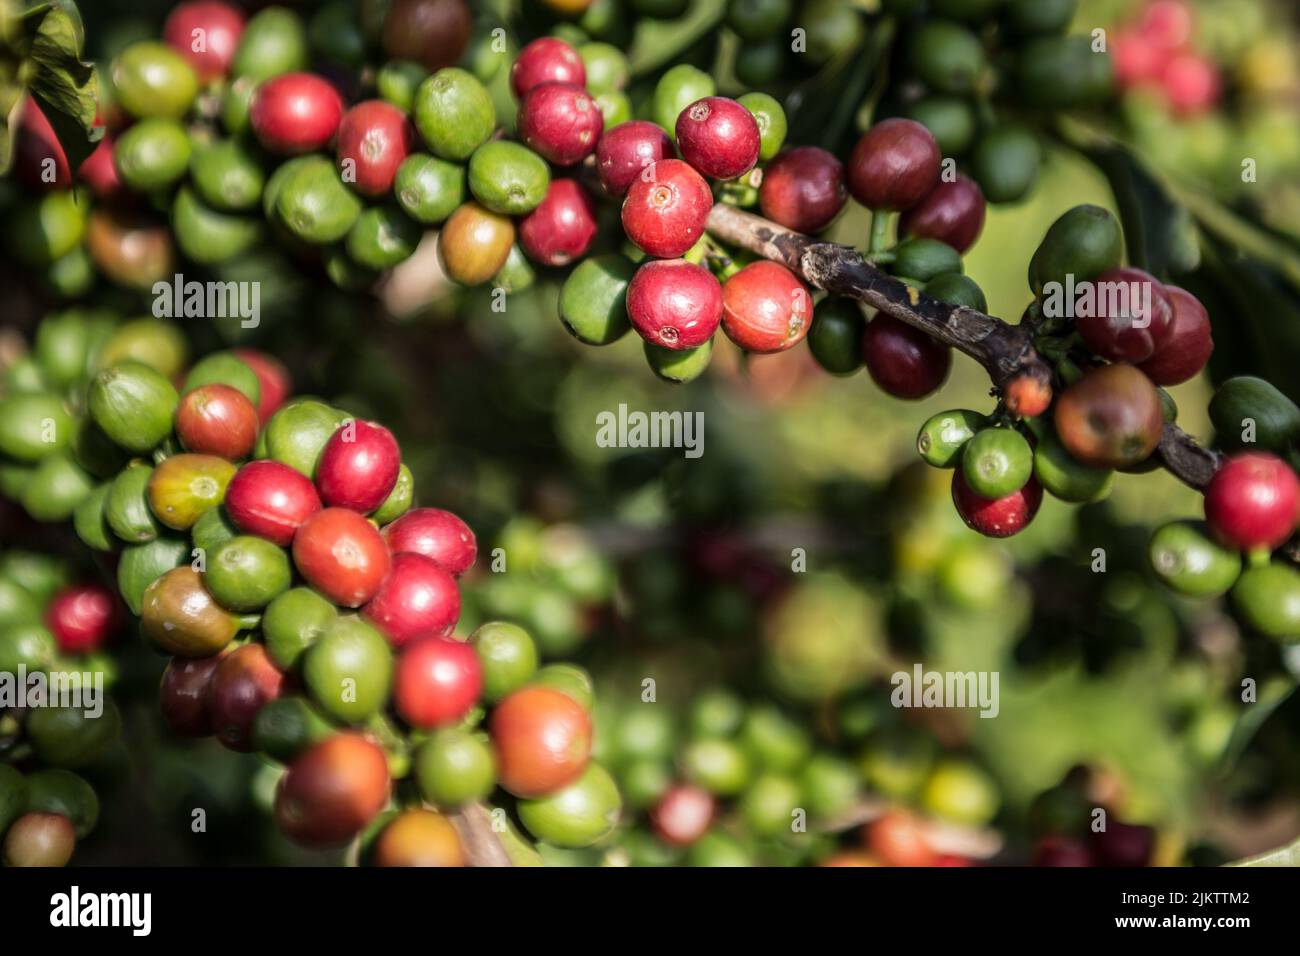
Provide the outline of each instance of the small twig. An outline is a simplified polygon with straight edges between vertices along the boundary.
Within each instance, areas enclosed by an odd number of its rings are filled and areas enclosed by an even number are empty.
[[[450,818],[459,836],[470,866],[477,867],[508,867],[513,865],[507,851],[493,829],[489,813],[481,804],[473,803],[451,813]]]

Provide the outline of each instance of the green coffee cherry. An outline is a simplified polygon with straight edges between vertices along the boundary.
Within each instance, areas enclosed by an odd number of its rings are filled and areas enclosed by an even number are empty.
[[[971,169],[987,200],[992,203],[1010,203],[1019,201],[1030,193],[1037,181],[1042,161],[1042,149],[1034,133],[1020,125],[1004,125],[988,131],[980,138],[971,156]]]
[[[746,752],[734,741],[717,738],[707,738],[694,741],[683,750],[680,756],[681,769],[687,779],[718,795],[733,796],[743,791],[751,779],[751,764]]]
[[[1054,434],[1045,434],[1040,439],[1034,451],[1034,475],[1047,492],[1064,501],[1082,503],[1097,501],[1107,496],[1113,483],[1114,474],[1112,470],[1089,467],[1071,456]]]
[[[132,544],[139,544],[154,540],[163,530],[149,505],[147,489],[153,470],[148,464],[135,463],[126,468],[111,482],[105,503],[105,518],[113,532],[122,540]]]
[[[855,300],[828,296],[815,306],[814,319],[807,336],[808,345],[815,359],[822,368],[834,375],[853,375],[863,366],[862,344],[867,322]]]
[[[24,265],[34,268],[44,268],[74,251],[81,241],[85,231],[88,200],[78,190],[56,190],[38,198],[17,202],[10,212],[6,230],[7,244],[14,255]]]
[[[413,116],[416,127],[433,154],[446,160],[465,161],[492,136],[496,126],[496,114],[491,96],[481,82],[470,73],[460,68],[451,67],[440,70],[422,82],[416,92],[413,107]]]
[[[279,182],[273,176],[264,199],[270,198],[272,183],[278,187],[274,195],[275,215],[295,237],[311,244],[328,244],[341,240],[353,226],[363,209],[362,201],[344,183],[333,163],[324,157],[313,156]]]
[[[323,636],[339,615],[335,606],[317,593],[306,587],[297,587],[279,594],[267,605],[262,618],[262,628],[269,655],[276,664],[286,670],[295,669],[305,652]]]
[[[0,453],[21,462],[36,462],[67,447],[73,437],[73,423],[61,399],[51,394],[34,393],[13,395],[0,401]]]
[[[136,123],[119,137],[114,147],[114,162],[119,175],[126,186],[135,192],[150,192],[166,188],[180,180],[187,173],[191,157],[191,147],[189,137],[179,122],[165,118],[149,118]]]
[[[1116,268],[1121,264],[1123,252],[1123,236],[1119,223],[1108,210],[1094,205],[1080,205],[1069,210],[1056,220],[1048,230],[1031,262],[1029,280],[1034,293],[1041,295],[1046,285],[1056,282],[1065,287],[1067,276],[1073,276],[1075,283],[1092,280],[1105,271]]]
[[[257,712],[252,731],[253,750],[283,762],[288,762],[310,746],[337,732],[337,728],[329,722],[323,714],[303,697],[294,695],[282,697],[269,701]]]
[[[233,352],[224,351],[212,353],[201,360],[192,367],[182,387],[182,394],[186,394],[200,387],[211,384],[223,384],[242,392],[255,407],[260,399],[260,381],[254,371]]]
[[[711,360],[713,342],[711,338],[703,344],[692,349],[672,350],[648,342],[644,343],[644,351],[648,364],[655,375],[664,380],[675,383],[686,383],[699,377],[707,368]]]
[[[232,139],[201,146],[193,151],[190,164],[190,174],[193,187],[202,200],[215,209],[230,212],[249,210],[256,207],[265,187],[266,177],[256,155],[244,141]]]
[[[404,212],[417,222],[429,225],[440,224],[465,201],[466,193],[466,171],[464,167],[426,154],[417,153],[408,157],[398,169],[394,184],[395,195]]]
[[[202,264],[215,264],[229,261],[249,251],[263,236],[263,227],[260,219],[222,212],[205,205],[188,186],[183,186],[177,193],[172,212],[173,229],[178,245],[188,258]]]
[[[987,427],[987,418],[978,412],[965,409],[955,409],[935,414],[922,425],[917,438],[917,449],[922,459],[932,466],[942,468],[955,468],[960,463],[963,449],[975,434]]]
[[[1216,444],[1227,449],[1261,449],[1282,453],[1300,437],[1300,408],[1268,381],[1250,376],[1238,376],[1226,380],[1219,387],[1209,405],[1209,414],[1216,431]]]
[[[523,145],[505,140],[496,140],[479,147],[470,158],[468,169],[468,185],[473,196],[489,210],[504,215],[523,215],[533,210],[546,196],[550,180],[548,167],[542,158]]]
[[[247,535],[240,535],[223,542],[207,555],[204,585],[220,605],[231,611],[242,612],[258,611],[267,606],[275,597],[288,590],[292,576],[288,556],[283,550],[265,539]]]
[[[944,156],[960,156],[966,153],[974,142],[978,126],[974,109],[968,100],[955,96],[933,95],[917,101],[905,109],[903,115],[926,126],[934,136]]]
[[[763,774],[742,794],[739,804],[741,816],[751,831],[760,837],[775,838],[791,833],[801,798],[801,794],[797,783],[788,777],[776,774]]]
[[[1162,582],[1173,590],[1192,597],[1217,597],[1227,592],[1241,576],[1242,562],[1240,553],[1223,547],[1213,538],[1204,522],[1180,521],[1161,526],[1153,535],[1148,550],[1150,565]]]
[[[777,155],[784,144],[788,130],[788,123],[786,115],[780,103],[774,98],[765,93],[755,92],[744,94],[737,101],[751,112],[758,124],[760,135],[759,162],[766,162]]]
[[[675,142],[677,117],[688,106],[698,100],[716,94],[716,85],[711,75],[689,64],[678,64],[665,72],[655,87],[651,108],[651,118],[666,131]]]
[[[141,119],[157,117],[176,120],[184,116],[198,95],[198,81],[194,70],[182,56],[165,43],[154,41],[140,41],[126,48],[114,60],[111,67],[111,78],[117,102],[134,117]]]
[[[973,92],[987,64],[982,43],[974,33],[960,25],[940,20],[931,20],[923,23],[913,36],[908,63],[929,88],[939,93],[966,94]]]
[[[425,799],[441,807],[452,808],[486,797],[495,785],[496,766],[492,749],[482,735],[457,728],[447,728],[437,732],[419,748],[415,758],[414,771],[421,793]]]
[[[938,240],[926,238],[909,238],[895,248],[894,258],[889,267],[891,273],[897,276],[905,276],[922,283],[942,274],[960,273],[964,270],[961,256],[955,249]]]
[[[303,661],[304,682],[314,702],[329,716],[348,723],[357,723],[377,714],[387,702],[392,681],[393,662],[391,649],[382,634],[360,617],[348,615],[337,618],[306,652]]]
[[[159,576],[190,561],[190,545],[184,538],[160,535],[156,539],[145,544],[130,546],[123,550],[118,564],[117,579],[119,591],[132,614],[138,617],[141,611],[144,592]]]
[[[398,60],[385,63],[376,74],[376,87],[380,97],[408,113],[412,112],[417,91],[420,85],[429,75],[426,69],[420,64],[410,61]]]
[[[618,820],[622,803],[616,784],[604,768],[592,762],[578,780],[540,799],[518,801],[518,814],[525,827],[538,839],[559,847],[582,847],[591,845],[612,831]]]
[[[151,368],[135,362],[128,362],[102,370],[92,381],[89,392],[89,408],[95,422],[111,440],[127,450],[138,453],[149,452],[171,433],[174,414],[179,400],[176,390],[168,380]]]
[[[962,306],[984,313],[988,310],[987,300],[983,291],[975,281],[969,277],[958,273],[947,273],[937,276],[927,282],[925,286],[926,293],[939,300],[950,304]]]
[[[93,550],[106,552],[116,549],[116,541],[106,517],[106,499],[111,487],[108,482],[94,489],[75,509],[73,515],[74,528],[81,541]]]
[[[963,447],[961,465],[964,478],[975,493],[988,499],[999,499],[1019,490],[1028,482],[1033,470],[1033,453],[1026,439],[1013,428],[987,428],[976,433]]]
[[[560,292],[559,315],[568,331],[582,342],[592,345],[606,345],[618,340],[630,329],[625,300],[627,287],[636,269],[632,262],[620,254],[612,253],[584,259],[567,278]]]
[[[231,66],[231,75],[260,81],[285,73],[303,70],[309,65],[309,51],[306,30],[298,14],[280,6],[273,6],[263,10],[248,20],[244,29]]]
[[[1233,604],[1244,623],[1253,630],[1286,643],[1292,643],[1300,639],[1300,571],[1288,565],[1273,563],[1246,569],[1239,577],[1231,592]]]
[[[348,255],[356,262],[368,269],[380,271],[396,266],[412,255],[422,236],[421,227],[395,206],[371,206],[361,213],[347,236],[345,244]]]

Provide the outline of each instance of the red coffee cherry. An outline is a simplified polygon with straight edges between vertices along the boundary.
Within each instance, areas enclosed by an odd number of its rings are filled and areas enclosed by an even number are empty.
[[[1103,831],[1090,831],[1090,847],[1096,865],[1116,867],[1142,867],[1150,865],[1155,845],[1155,832],[1152,827],[1122,823],[1111,819]]]
[[[77,172],[78,180],[87,185],[97,200],[107,202],[121,197],[125,190],[117,171],[114,159],[114,138],[106,133],[104,137],[90,154],[82,163]]]
[[[1173,57],[1164,68],[1160,81],[1165,97],[1174,113],[1182,117],[1194,117],[1210,111],[1218,104],[1221,95],[1222,85],[1218,67],[1213,60],[1202,54],[1194,52],[1183,52]]]
[[[1211,530],[1226,545],[1245,551],[1262,549],[1271,551],[1285,542],[1296,528],[1300,506],[1300,482],[1290,467],[1276,456],[1266,453],[1246,453],[1229,458],[1217,471],[1205,489],[1204,510]]]
[[[279,785],[275,801],[275,818],[278,826],[291,840],[304,846],[324,848],[341,846],[349,842],[375,818],[388,802],[390,787],[387,757],[378,745],[356,733],[340,733],[319,742],[295,758]]]
[[[477,552],[475,536],[467,524],[452,512],[434,508],[419,508],[409,511],[384,528],[382,534],[394,556],[407,552],[420,554],[433,560],[455,577],[462,575],[474,564]]]
[[[525,96],[519,108],[517,126],[519,138],[533,150],[557,166],[570,166],[579,162],[594,151],[603,129],[603,115],[592,97],[581,86],[559,83],[545,83],[531,89]]]
[[[1075,309],[1075,324],[1086,345],[1096,354],[1111,361],[1135,364],[1150,359],[1169,337],[1173,314],[1172,304],[1161,283],[1145,271],[1133,268],[1119,268],[1103,272],[1082,291]]]
[[[1165,290],[1172,307],[1171,325],[1165,339],[1158,347],[1155,355],[1138,366],[1155,385],[1168,386],[1180,384],[1196,376],[1205,366],[1213,351],[1212,329],[1206,308],[1192,295],[1179,287],[1166,286]]]
[[[62,867],[67,865],[76,848],[76,832],[72,821],[62,813],[48,812],[24,812],[9,824],[0,847],[0,858],[6,867]]]
[[[276,358],[268,354],[252,348],[238,348],[233,350],[238,358],[252,369],[258,378],[260,386],[260,396],[258,404],[258,414],[260,422],[265,424],[269,419],[284,403],[292,393],[292,379],[286,366]]]
[[[160,689],[160,708],[166,723],[173,732],[186,737],[204,737],[213,734],[213,728],[210,709],[211,687],[213,676],[224,655],[220,654],[210,657],[193,659],[173,657],[164,672]]]
[[[715,810],[715,800],[708,791],[690,784],[680,784],[667,789],[650,812],[650,821],[657,835],[665,842],[674,846],[689,846],[701,837],[708,829],[712,822]]]
[[[362,610],[362,615],[383,632],[393,646],[399,648],[420,638],[450,636],[459,618],[461,602],[455,579],[432,559],[416,553],[401,553],[393,556],[390,570],[375,596]]]
[[[973,491],[966,482],[960,467],[953,471],[952,496],[955,508],[967,526],[985,536],[996,538],[1003,538],[1015,535],[1030,523],[1040,507],[1042,499],[1042,489],[1036,479],[1031,477],[1027,484],[1016,492],[999,499],[984,498]]]
[[[713,274],[705,267],[677,259],[645,262],[634,274],[627,291],[627,311],[632,326],[647,342],[676,350],[691,349],[703,344],[711,337],[721,321],[723,307],[722,290]]]
[[[456,64],[465,52],[473,29],[473,14],[466,0],[392,0],[384,17],[381,36],[382,47],[390,60],[409,60],[421,63],[430,74]]]
[[[689,105],[678,116],[675,128],[678,146],[684,160],[705,176],[726,180],[736,178],[753,168],[757,161],[761,144],[761,136],[755,117],[748,109],[736,101],[723,97],[712,96],[701,99]]]
[[[384,100],[370,100],[354,105],[344,114],[338,127],[337,156],[341,175],[357,192],[370,197],[380,197],[391,191],[397,170],[413,149],[415,134],[411,121],[402,110]]]
[[[167,17],[162,32],[163,40],[189,62],[203,83],[225,76],[232,61],[244,28],[244,16],[238,8],[228,3],[211,0],[197,0],[177,5]]]
[[[520,52],[511,69],[511,86],[517,98],[521,100],[534,88],[545,83],[563,83],[581,87],[586,85],[585,65],[576,50],[566,42],[554,37],[542,37],[527,44]]]
[[[919,399],[933,392],[943,384],[951,367],[951,349],[907,324],[882,312],[869,322],[863,340],[863,357],[869,373],[879,387],[892,396],[905,399]]]
[[[266,703],[279,697],[283,689],[285,677],[271,660],[263,644],[248,643],[222,656],[213,672],[208,690],[209,710],[213,732],[223,745],[238,752],[252,752],[252,727],[258,713]]]
[[[953,182],[941,182],[915,206],[903,214],[899,223],[899,232],[904,235],[936,239],[949,245],[963,254],[974,244],[984,225],[986,205],[982,192],[975,181],[958,173]]]
[[[293,556],[296,567],[309,584],[337,605],[355,608],[367,603],[379,590],[390,569],[390,555],[377,529],[358,512],[343,508],[327,508],[317,512],[304,522],[293,540]]]
[[[784,266],[768,260],[759,260],[746,266],[726,281],[722,288],[723,304],[722,326],[726,336],[748,352],[767,353],[784,351],[799,343],[807,334],[812,317],[812,297],[802,282]]]
[[[921,820],[908,811],[897,809],[887,812],[869,824],[866,831],[866,843],[873,855],[884,864],[892,866],[923,867],[933,865],[936,855]]]
[[[691,248],[703,233],[707,219],[713,205],[712,193],[706,181],[688,164],[680,160],[665,159],[645,167],[629,187],[622,209],[621,217],[625,232],[634,243],[649,255],[666,259],[678,258]]]
[[[826,150],[811,146],[802,146],[782,151],[764,170],[759,192],[760,207],[764,216],[788,228],[802,233],[815,234],[826,228],[842,210],[848,197],[844,181],[844,168],[838,159]]]
[[[372,422],[348,421],[339,427],[323,447],[318,465],[316,481],[322,500],[326,505],[347,508],[367,514],[376,509],[387,499],[397,481],[401,463],[401,454],[397,442],[387,428]]]
[[[663,159],[675,157],[674,147],[666,132],[656,124],[648,121],[633,120],[617,125],[604,133],[598,142],[596,152],[597,171],[606,190],[611,196],[622,197],[645,168]]]
[[[563,266],[583,256],[588,249],[597,231],[596,208],[591,198],[574,179],[553,179],[541,204],[521,220],[518,227],[519,242],[524,252],[533,260],[544,265]]]
[[[911,119],[891,118],[877,123],[863,135],[855,146],[848,163],[847,178],[849,191],[860,203],[872,210],[900,211],[909,209],[925,198],[939,182],[942,157],[935,138],[925,126]]]
[[[1156,389],[1142,373],[1129,365],[1108,365],[1091,370],[1065,390],[1056,403],[1054,420],[1058,436],[1069,453],[1083,464],[1098,468],[1121,468],[1133,466],[1149,457],[1157,448],[1163,429],[1163,407]]]
[[[42,192],[70,187],[72,183],[70,167],[66,154],[47,118],[34,99],[26,97],[20,107],[13,142],[13,174],[24,187]]]
[[[183,447],[190,452],[213,455],[233,461],[247,457],[256,443],[259,425],[258,414],[251,401],[241,392],[230,386],[214,383],[196,388],[182,397],[176,413],[176,433]]]
[[[1041,415],[1049,408],[1053,395],[1050,383],[1044,380],[1028,374],[1023,374],[1014,378],[1003,386],[1002,395],[1007,408],[1012,414],[1022,418],[1032,418]]]
[[[335,135],[343,115],[343,104],[337,90],[321,77],[306,73],[289,73],[270,79],[260,86],[254,95],[249,116],[250,125],[259,142],[272,153],[287,155],[301,154],[323,149]]]
[[[482,688],[482,668],[476,652],[468,643],[442,637],[421,639],[406,647],[397,660],[394,687],[394,707],[399,716],[409,725],[420,728],[442,727],[458,722],[474,707]]]
[[[515,691],[499,702],[491,714],[490,731],[498,758],[498,778],[502,787],[516,796],[526,798],[540,797],[559,789],[576,779],[584,772],[590,757],[592,727],[589,715],[573,698],[557,690],[540,686],[531,686]]]
[[[281,546],[290,545],[298,529],[309,517],[320,511],[322,504],[315,487],[308,478],[290,466],[272,460],[257,460],[242,466],[228,484],[223,504],[231,520],[241,531],[263,537]]]
[[[113,637],[121,622],[116,599],[113,593],[100,585],[88,584],[67,587],[58,592],[47,606],[44,617],[46,626],[53,635],[60,650],[68,654],[85,654],[100,649]]]

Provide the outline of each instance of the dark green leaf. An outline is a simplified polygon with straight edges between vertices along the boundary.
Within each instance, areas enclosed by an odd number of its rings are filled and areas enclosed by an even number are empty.
[[[28,81],[29,91],[48,119],[74,170],[89,155],[103,131],[94,129],[96,105],[96,85],[93,65],[82,61],[80,55],[81,33],[79,24],[67,11],[58,7],[46,6],[32,9],[23,18],[24,32],[29,39],[24,74]]]

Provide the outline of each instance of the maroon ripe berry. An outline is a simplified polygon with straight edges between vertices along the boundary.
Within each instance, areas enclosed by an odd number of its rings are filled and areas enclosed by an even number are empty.
[[[665,159],[645,167],[629,188],[622,209],[621,217],[625,232],[636,245],[651,256],[667,259],[681,257],[703,234],[706,222],[713,205],[712,193],[706,181],[688,164],[680,160]]]
[[[953,182],[941,182],[915,206],[903,214],[898,225],[903,235],[936,239],[943,242],[964,254],[975,242],[983,228],[986,205],[982,192],[975,181],[958,173]]]
[[[780,352],[795,346],[806,337],[812,316],[812,298],[804,284],[787,268],[769,260],[759,260],[746,266],[727,280],[722,289],[723,303],[722,326],[727,337],[746,351],[760,353]]]
[[[391,0],[384,15],[381,30],[381,43],[389,60],[407,60],[421,63],[430,74],[457,63],[465,52],[473,29],[473,14],[466,0]],[[386,4],[364,4],[368,7],[380,7]]]
[[[1145,271],[1133,268],[1119,268],[1106,271],[1087,284],[1081,291],[1075,306],[1075,324],[1086,345],[1096,354],[1111,361],[1135,364],[1151,358],[1167,339],[1172,325],[1172,304],[1161,283]]]
[[[971,489],[965,480],[961,467],[953,470],[952,495],[955,508],[968,527],[987,537],[1003,538],[1015,535],[1030,523],[1042,502],[1042,488],[1033,476],[1021,489],[999,499],[984,498]]]
[[[477,551],[476,540],[472,531],[464,521],[451,512],[435,508],[415,508],[383,528],[382,533],[390,551],[395,556],[404,553],[417,553],[432,559],[456,578],[461,576],[475,563]]]
[[[244,17],[241,11],[230,3],[213,0],[197,0],[177,5],[167,17],[162,32],[163,40],[189,62],[202,82],[206,83],[225,75],[233,59],[244,28]]]
[[[376,509],[387,499],[397,481],[401,463],[400,449],[391,432],[381,425],[364,421],[348,421],[339,427],[322,448],[316,480],[323,502],[330,506],[349,508],[362,513],[368,513]]]
[[[620,197],[625,195],[632,184],[645,168],[663,159],[675,157],[674,148],[666,132],[656,124],[648,121],[633,120],[617,125],[603,134],[597,144],[596,156],[597,170],[603,185],[610,195]]]
[[[943,384],[951,368],[951,351],[949,347],[907,324],[881,312],[868,325],[863,340],[863,358],[871,377],[882,390],[895,397],[906,399],[919,399],[933,392]]]
[[[455,579],[432,559],[416,553],[403,553],[393,556],[390,570],[376,594],[362,610],[362,614],[382,632],[394,647],[401,647],[421,637],[449,637],[460,617],[461,601]]]
[[[312,515],[321,509],[321,500],[311,480],[290,466],[272,460],[257,460],[244,465],[229,482],[223,504],[232,522],[242,531],[265,538],[282,547],[291,543],[298,528]]]
[[[324,148],[335,135],[343,114],[343,104],[338,92],[325,80],[313,74],[303,73],[289,73],[274,78],[262,84],[254,95],[249,116],[250,125],[259,142],[272,153],[290,155],[312,152]]]
[[[783,151],[764,169],[759,194],[760,206],[764,216],[781,225],[802,233],[814,234],[826,228],[842,209],[847,200],[843,166],[835,156],[827,151],[814,146],[802,146]]]
[[[45,114],[33,99],[28,96],[20,106],[14,138],[13,168],[15,177],[24,187],[42,192],[57,189],[65,189],[71,187],[71,172],[66,154]]]
[[[847,174],[849,192],[862,204],[872,210],[900,211],[910,209],[927,196],[939,181],[942,157],[935,138],[925,126],[912,120],[893,118],[878,122],[860,138],[849,159]]]
[[[554,37],[542,37],[529,43],[521,50],[512,67],[510,76],[511,86],[517,98],[521,100],[535,87],[545,83],[563,83],[585,88],[586,82],[586,72],[584,63],[574,48],[564,41]]]
[[[1087,846],[1080,840],[1060,836],[1050,835],[1042,838],[1035,847],[1030,865],[1041,867],[1090,867],[1093,863],[1092,856]]]
[[[240,752],[251,752],[252,727],[258,713],[265,704],[279,697],[284,687],[285,675],[274,665],[263,643],[248,643],[221,657],[212,675],[208,690],[209,700],[208,708],[213,732],[226,748]]]
[[[1209,360],[1214,348],[1211,327],[1207,311],[1193,295],[1178,287],[1164,286],[1172,308],[1171,324],[1164,342],[1157,347],[1156,353],[1138,367],[1157,385],[1168,386],[1180,384],[1199,374]]]
[[[415,133],[411,121],[403,111],[384,100],[369,100],[351,107],[343,116],[338,128],[337,143],[337,158],[343,180],[353,186],[357,192],[370,197],[380,197],[392,190],[397,169],[413,149]]]
[[[520,221],[518,228],[519,241],[524,252],[536,262],[551,266],[563,266],[583,256],[588,249],[597,231],[596,208],[591,198],[574,179],[552,179],[543,202]]]
[[[702,788],[688,784],[681,784],[672,787],[665,792],[650,812],[650,821],[657,835],[665,842],[674,846],[688,846],[694,843],[707,831],[713,820],[715,809],[715,802],[712,794]]]
[[[78,168],[77,175],[78,180],[86,185],[97,199],[106,202],[119,198],[125,189],[118,174],[114,158],[114,138],[106,133],[102,140]]]
[[[721,288],[716,278],[705,267],[679,259],[647,262],[638,269],[629,284],[626,297],[628,316],[633,327],[646,341],[669,349],[682,350],[698,347],[710,339],[720,323],[723,309]]]
[[[1144,867],[1150,864],[1155,842],[1155,830],[1149,826],[1135,825],[1109,820],[1105,830],[1092,832],[1090,846],[1096,865],[1116,867]]]
[[[679,114],[675,126],[678,147],[684,160],[705,176],[726,180],[736,178],[753,168],[757,161],[761,144],[761,135],[754,115],[740,103],[724,97],[711,96],[701,99],[691,104]]]
[[[1205,489],[1204,508],[1207,521],[1215,536],[1226,545],[1245,551],[1262,549],[1271,551],[1287,540],[1296,528],[1300,501],[1300,482],[1290,467],[1276,456],[1266,453],[1247,453],[1232,457],[1221,466]]]
[[[391,788],[388,758],[380,746],[358,733],[337,733],[315,744],[295,758],[282,778],[276,792],[274,810],[277,825],[288,838],[301,845],[320,848],[340,847],[352,840],[382,811],[389,800]]]
[[[120,622],[117,602],[114,593],[101,585],[90,584],[65,587],[52,598],[46,609],[44,617],[46,626],[53,636],[59,649],[66,654],[81,654],[93,652],[103,647],[114,634]]]
[[[248,456],[255,446],[259,424],[258,412],[247,396],[233,387],[219,383],[211,383],[194,389],[183,396],[177,409],[175,431],[182,446],[188,451],[199,454],[214,455],[232,461],[238,461]]]
[[[558,166],[570,166],[579,162],[594,151],[603,129],[603,115],[592,97],[580,86],[561,83],[545,83],[531,89],[525,96],[519,108],[517,125],[519,138],[536,152]]]
[[[209,705],[213,675],[223,658],[222,653],[214,656],[202,658],[173,657],[164,672],[159,693],[161,711],[167,724],[173,732],[185,737],[202,737],[211,735],[213,731]]]

